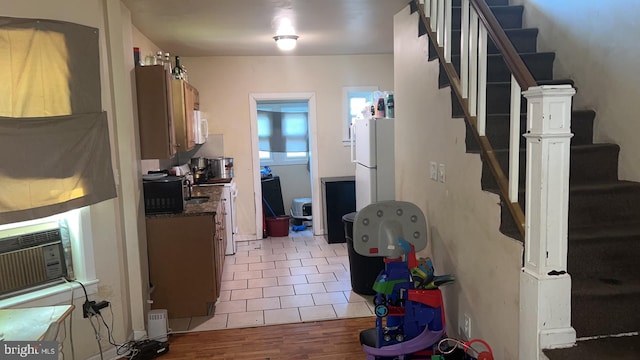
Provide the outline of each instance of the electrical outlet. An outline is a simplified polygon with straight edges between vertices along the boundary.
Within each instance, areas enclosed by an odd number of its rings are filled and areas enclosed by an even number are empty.
[[[437,176],[439,182],[444,183],[446,178],[445,173],[445,164],[439,164]]]
[[[463,316],[464,317],[463,322],[463,334],[466,338],[468,340],[472,339],[471,338],[471,319],[469,315],[465,313]]]
[[[436,162],[432,161],[431,163],[430,161],[430,178],[435,181],[439,180],[438,179],[438,166]]]

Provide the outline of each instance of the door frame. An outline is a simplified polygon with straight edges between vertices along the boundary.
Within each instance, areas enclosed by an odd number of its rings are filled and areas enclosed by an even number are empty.
[[[308,132],[310,157],[310,177],[312,197],[312,212],[313,216],[312,227],[315,236],[321,228],[318,221],[322,221],[321,216],[317,216],[320,212],[320,190],[318,174],[318,161],[316,107],[315,92],[295,92],[291,93],[249,93],[251,125],[252,168],[254,188],[254,202],[256,217],[256,239],[262,239],[263,229],[262,193],[261,186],[260,163],[258,152],[257,103],[260,101],[308,101]]]

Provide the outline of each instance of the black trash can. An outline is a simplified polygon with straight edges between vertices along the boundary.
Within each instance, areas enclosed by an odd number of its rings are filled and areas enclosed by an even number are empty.
[[[348,253],[350,269],[351,285],[353,291],[361,295],[374,295],[376,294],[372,287],[378,275],[384,268],[384,262],[383,257],[369,257],[358,254],[354,249],[353,238],[353,224],[356,216],[356,212],[352,212],[344,215],[342,218],[344,224],[345,236],[348,249]]]

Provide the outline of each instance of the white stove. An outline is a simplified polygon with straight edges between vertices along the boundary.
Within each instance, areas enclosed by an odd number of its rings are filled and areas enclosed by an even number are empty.
[[[224,214],[226,236],[227,242],[225,248],[225,255],[234,255],[236,252],[235,236],[238,232],[236,214],[236,200],[238,191],[236,183],[233,179],[229,182],[209,183],[198,184],[198,186],[222,186],[223,188],[221,198],[225,203],[226,214]]]

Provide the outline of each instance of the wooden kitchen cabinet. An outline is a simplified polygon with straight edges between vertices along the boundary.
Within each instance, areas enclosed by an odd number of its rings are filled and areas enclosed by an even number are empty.
[[[197,89],[183,80],[172,79],[168,71],[161,65],[135,67],[140,142],[142,159],[168,159],[174,156],[177,151],[187,151],[195,147],[194,110],[199,110],[199,97]]]
[[[146,218],[147,242],[149,265],[149,276],[153,289],[151,296],[153,309],[167,309],[169,318],[182,318],[196,316],[205,316],[213,314],[214,305],[219,295],[224,254],[224,248],[220,249],[219,233],[216,228],[223,217],[219,211],[216,215],[209,213],[187,216],[151,216]]]
[[[191,149],[195,146],[195,128],[194,111],[199,109],[199,94],[197,89],[183,80],[178,80],[174,79],[172,82],[173,106],[173,116],[175,120],[176,143],[178,147],[178,151],[187,151]]]
[[[171,78],[169,72],[159,65],[153,66],[137,66],[135,70],[140,143],[142,159],[168,159],[174,156],[177,148],[174,123]]]

